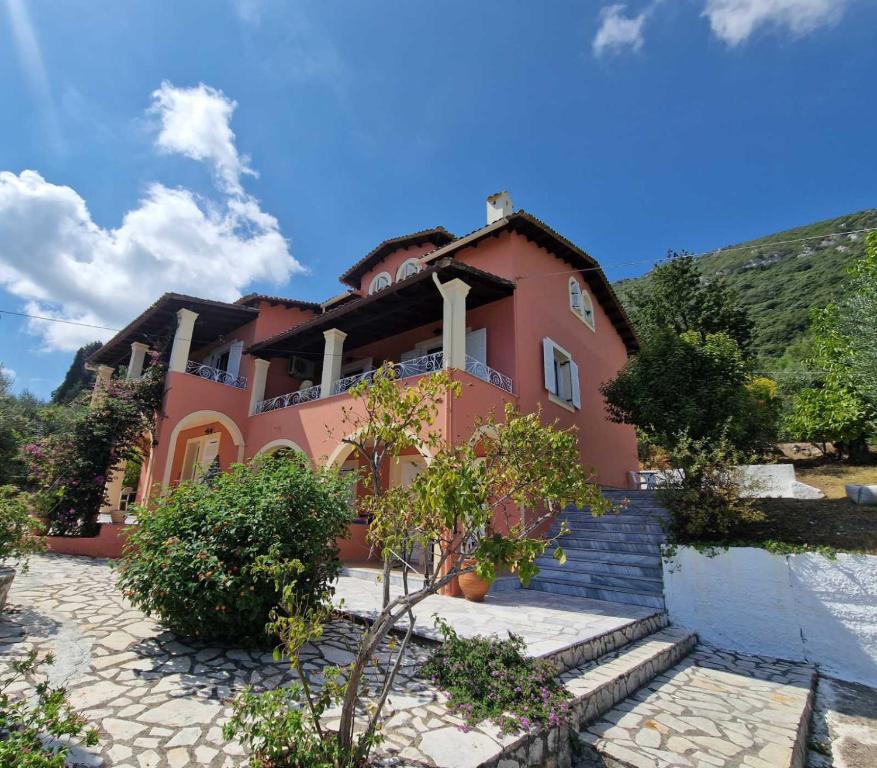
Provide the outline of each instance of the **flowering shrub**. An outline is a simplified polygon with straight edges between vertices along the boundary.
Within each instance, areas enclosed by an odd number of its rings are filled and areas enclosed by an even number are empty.
[[[28,505],[28,495],[9,485],[0,486],[0,567],[9,559],[14,559],[26,572],[28,557],[32,554],[43,550],[46,546],[38,535],[41,527],[37,521],[30,516]]]
[[[85,719],[71,708],[64,688],[51,688],[45,680],[39,682],[19,697],[15,698],[7,691],[12,685],[34,675],[42,665],[51,665],[54,660],[50,654],[39,661],[35,650],[23,658],[10,661],[11,674],[0,679],[0,766],[30,768],[64,768],[72,740],[77,740],[88,746],[96,746],[98,739],[95,729],[86,729]]]
[[[120,562],[118,583],[124,594],[149,615],[156,615],[172,629],[188,637],[257,642],[267,642],[265,627],[272,609],[280,603],[284,592],[269,572],[271,564],[299,560],[303,565],[294,586],[295,595],[305,598],[323,594],[340,569],[335,538],[346,535],[349,519],[349,486],[334,470],[313,470],[304,454],[286,452],[263,457],[216,476],[211,483],[183,483],[155,501],[151,509],[137,508],[138,524],[129,536]]]
[[[487,718],[492,718],[504,733],[513,733],[533,727],[548,728],[568,724],[570,720],[569,693],[555,678],[556,670],[548,661],[524,657],[525,642],[521,637],[510,633],[507,640],[478,636],[463,640],[441,617],[435,621],[445,640],[420,670],[449,695],[449,708],[472,726]]]
[[[52,435],[38,442],[25,446],[24,451],[29,460],[32,475],[39,489],[38,499],[40,514],[48,525],[48,535],[94,535],[98,511],[105,500],[107,473],[121,462],[140,457],[139,445],[145,434],[154,428],[155,415],[160,407],[164,389],[164,369],[152,364],[140,380],[112,380],[90,408],[82,408],[66,432]]]

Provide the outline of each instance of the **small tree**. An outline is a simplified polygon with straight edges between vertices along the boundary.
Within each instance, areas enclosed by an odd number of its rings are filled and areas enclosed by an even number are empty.
[[[337,733],[321,733],[332,746],[326,752],[337,766],[360,766],[375,742],[380,716],[414,629],[416,606],[462,574],[473,571],[491,581],[500,567],[516,574],[525,586],[537,571],[536,558],[553,545],[557,560],[565,561],[556,539],[538,537],[537,532],[563,504],[590,505],[595,514],[603,511],[607,504],[581,464],[575,433],[541,421],[541,414],[522,415],[507,405],[502,422],[489,419],[476,425],[473,439],[461,445],[434,439],[436,450],[427,468],[407,487],[369,496],[365,506],[371,516],[370,537],[387,551],[406,551],[415,544],[437,546],[436,565],[421,587],[411,592],[406,581],[400,594],[390,597],[361,638],[352,663],[342,670],[335,690],[342,709]],[[357,430],[377,434],[397,417],[408,420],[411,433],[421,439],[436,414],[434,401],[411,402],[429,392],[448,398],[459,389],[449,374],[435,375],[430,384],[398,385],[387,366],[376,374],[371,387],[355,389],[370,420],[349,416]],[[305,639],[322,631],[321,617],[294,601],[285,601],[274,625],[286,641],[286,650],[294,660]],[[364,693],[363,674],[386,638],[402,618],[408,618],[408,631],[399,643],[376,697],[362,713],[358,706]],[[307,729],[320,731],[319,714],[325,703],[318,700],[309,706],[314,716]],[[358,716],[365,721],[356,737]],[[287,754],[295,754],[295,744],[289,744]],[[304,693],[313,701],[307,685]]]
[[[160,408],[164,390],[164,369],[153,364],[139,380],[112,380],[90,407],[80,409],[68,429],[27,445],[24,449],[30,460],[32,473],[38,485],[41,514],[49,526],[49,533],[55,535],[88,533],[95,523],[101,506],[106,500],[107,473],[114,467],[129,459],[136,460],[140,455],[140,444],[145,433],[154,429],[156,413]]]

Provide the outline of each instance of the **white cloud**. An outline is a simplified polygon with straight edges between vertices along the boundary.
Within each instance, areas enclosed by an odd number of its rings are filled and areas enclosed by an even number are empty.
[[[154,107],[162,126],[155,143],[162,149],[212,164],[222,193],[218,200],[202,199],[189,190],[152,183],[136,207],[126,213],[117,229],[102,228],[93,221],[84,200],[73,188],[52,183],[35,171],[0,172],[0,285],[25,302],[28,314],[63,318],[86,324],[120,328],[167,290],[232,301],[255,281],[283,282],[304,269],[291,255],[276,218],[262,210],[257,200],[243,192],[238,178],[249,169],[237,151],[229,123],[235,105],[218,91],[202,86],[179,90],[166,83],[154,94]],[[71,350],[95,338],[108,338],[110,331],[31,319],[29,329],[41,336],[47,349]],[[187,114],[195,124],[188,127],[179,122]]]
[[[703,15],[708,19],[713,33],[728,44],[734,46],[741,44],[760,27],[772,27],[786,30],[795,35],[804,35],[820,27],[836,23],[844,12],[848,0],[707,0]]]
[[[182,154],[192,159],[210,163],[221,183],[229,193],[237,194],[241,193],[240,176],[245,173],[256,175],[247,165],[247,159],[239,156],[235,143],[235,135],[230,127],[230,120],[238,103],[227,98],[221,91],[202,84],[192,88],[176,88],[166,81],[152,94],[153,102],[149,112],[159,118],[162,125],[155,143],[162,151]]]
[[[10,383],[14,381],[16,377],[16,372],[2,364],[0,364],[0,377],[7,379]]]
[[[628,50],[639,50],[643,44],[643,27],[652,7],[650,6],[635,16],[626,16],[626,4],[613,4],[602,8],[599,13],[600,25],[593,41],[593,52],[598,57],[608,53],[621,53]]]

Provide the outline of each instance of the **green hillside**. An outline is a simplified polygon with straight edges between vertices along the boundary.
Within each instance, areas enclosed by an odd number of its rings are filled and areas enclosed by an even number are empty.
[[[698,258],[704,276],[722,275],[738,293],[749,309],[755,325],[754,351],[764,360],[780,358],[789,344],[802,336],[808,325],[811,309],[824,306],[840,296],[846,276],[845,269],[854,260],[863,255],[865,234],[856,231],[877,227],[877,208],[781,232],[734,246],[727,246]],[[624,303],[632,289],[638,289],[649,280],[646,276],[620,281],[615,286]]]

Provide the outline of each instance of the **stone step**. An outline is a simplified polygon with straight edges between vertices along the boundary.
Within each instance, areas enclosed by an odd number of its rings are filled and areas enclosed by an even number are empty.
[[[608,540],[602,537],[593,537],[579,536],[574,533],[569,536],[563,538],[561,547],[565,550],[593,550],[626,553],[637,553],[647,555],[660,556],[661,544],[653,542],[643,542]]]
[[[661,578],[645,578],[626,575],[615,575],[585,571],[569,565],[559,566],[556,561],[550,562],[538,563],[540,569],[537,579],[573,585],[618,588],[628,589],[641,594],[648,594],[663,595],[663,583]]]
[[[581,538],[630,543],[641,543],[662,544],[665,540],[663,533],[651,533],[631,531],[619,531],[611,529],[596,529],[582,528],[572,525],[570,533],[560,540],[564,542],[576,540]]]
[[[537,575],[530,583],[528,589],[564,595],[568,595],[631,605],[638,605],[663,610],[665,606],[663,595],[641,593],[618,587],[596,587],[573,584],[541,578]]]
[[[580,519],[572,518],[561,515],[559,521],[566,520],[568,527],[574,530],[585,530],[644,533],[664,536],[664,529],[659,523],[647,521],[632,521],[628,519],[614,516],[590,517]]]
[[[660,553],[648,554],[621,552],[614,552],[590,549],[562,547],[569,560],[589,562],[602,562],[616,564],[638,565],[648,567],[661,569],[662,561]],[[550,548],[549,553],[554,551]]]
[[[344,566],[341,571],[341,576],[347,576],[368,581],[374,583],[381,580],[382,576],[382,570],[379,564],[374,567],[356,566]],[[408,581],[409,591],[414,591],[422,588],[425,583],[425,578],[417,573],[408,572]],[[391,571],[390,584],[395,587],[403,587],[403,577],[399,570],[395,569]]]
[[[567,562],[562,568],[577,572],[618,576],[627,576],[657,580],[662,583],[662,569],[659,564],[650,566],[631,564],[624,564],[571,557],[572,553],[579,554],[578,550],[564,550],[567,556]],[[543,555],[536,559],[536,564],[540,569],[547,568],[558,568],[558,562],[550,555]]]
[[[587,724],[579,732],[581,752],[574,762],[575,768],[667,768],[671,766],[777,768],[801,768],[804,764],[815,673],[812,667],[698,646],[688,657],[658,675],[643,688]]]

